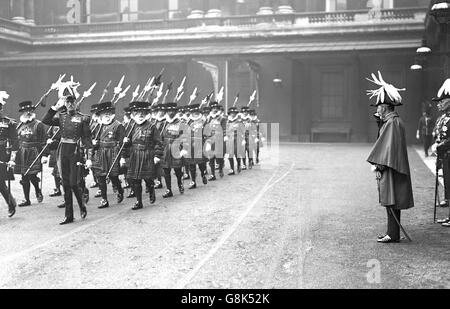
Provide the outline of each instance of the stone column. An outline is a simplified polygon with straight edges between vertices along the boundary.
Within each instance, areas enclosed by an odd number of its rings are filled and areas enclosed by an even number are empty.
[[[16,0],[12,1],[12,21],[21,22],[21,23],[25,22],[24,2],[24,0]]]
[[[34,0],[25,0],[24,12],[25,22],[26,23],[32,25],[36,24],[35,23],[34,16],[35,16],[34,5]]]
[[[222,13],[220,7],[220,1],[218,0],[209,0],[209,9],[205,17],[221,17]]]
[[[269,0],[260,0],[259,3],[260,3],[260,7],[258,12],[255,14],[260,15],[270,15],[274,14],[274,13],[273,9],[271,5],[271,1]]]
[[[279,3],[276,14],[289,14],[294,13],[294,11],[291,5],[291,1],[289,0],[279,0]]]
[[[190,16],[189,14],[188,18],[203,18],[204,16],[203,5],[203,1],[201,0],[191,0],[190,3],[191,9]]]

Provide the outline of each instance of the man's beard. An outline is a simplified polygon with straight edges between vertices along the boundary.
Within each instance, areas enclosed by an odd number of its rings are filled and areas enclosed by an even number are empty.
[[[105,125],[108,125],[114,120],[115,116],[116,115],[110,115],[106,116],[103,116],[99,118],[100,122],[101,123]]]
[[[140,125],[146,122],[147,121],[147,117],[145,115],[143,116],[139,116],[134,118],[134,121],[139,125]]]
[[[21,123],[22,122],[28,122],[34,120],[36,116],[36,114],[35,113],[27,114],[29,113],[25,114],[24,114],[20,116]]]

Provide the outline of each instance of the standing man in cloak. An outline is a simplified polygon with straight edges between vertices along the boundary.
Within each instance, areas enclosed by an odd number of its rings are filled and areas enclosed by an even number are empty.
[[[380,117],[382,122],[378,138],[367,160],[372,165],[372,169],[376,174],[376,178],[378,183],[379,199],[381,206],[385,207],[387,212],[387,231],[385,235],[378,237],[378,242],[383,243],[400,242],[400,224],[401,210],[408,209],[414,207],[412,187],[405,135],[404,125],[394,107],[402,105],[402,99],[398,91],[403,91],[406,89],[398,89],[384,81],[379,71],[378,73],[378,79],[373,73],[370,81],[381,87],[376,90],[369,90],[368,94],[377,99],[376,103],[371,105],[377,107],[377,112]]]

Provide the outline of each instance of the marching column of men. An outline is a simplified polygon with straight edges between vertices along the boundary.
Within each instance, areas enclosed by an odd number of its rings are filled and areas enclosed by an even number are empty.
[[[49,109],[41,121],[37,120],[32,102],[27,101],[19,104],[20,119],[19,123],[3,115],[3,105],[0,105],[0,192],[9,206],[9,217],[14,216],[16,209],[16,202],[6,182],[14,179],[14,173],[22,175],[21,183],[23,187],[24,201],[18,206],[28,206],[32,204],[29,196],[31,184],[33,185],[38,202],[42,202],[43,198],[38,174],[42,172],[42,165],[48,162],[47,157],[50,156],[49,166],[52,170],[55,186],[51,197],[64,196],[64,204],[57,206],[66,210],[62,225],[74,222],[73,199],[74,195],[79,207],[81,219],[85,219],[87,215],[86,205],[89,196],[85,181],[90,169],[99,188],[100,202],[98,208],[106,208],[110,206],[107,189],[107,184],[110,180],[117,195],[117,204],[124,200],[124,189],[129,186],[131,190],[129,197],[136,197],[136,202],[132,208],[135,211],[144,207],[142,181],[146,183],[146,190],[149,194],[150,205],[156,202],[155,189],[163,188],[162,175],[164,180],[166,190],[162,195],[163,199],[172,197],[172,169],[175,175],[180,194],[184,194],[183,167],[190,180],[188,189],[196,189],[199,169],[201,181],[205,186],[208,182],[208,161],[210,168],[210,181],[216,180],[216,163],[218,166],[219,176],[223,178],[224,157],[228,152],[230,169],[234,171],[234,157],[238,163],[238,172],[244,156],[248,156],[250,166],[253,159],[253,150],[249,150],[249,138],[258,141],[259,131],[245,134],[241,117],[245,111],[243,119],[248,122],[257,121],[256,113],[246,108],[240,111],[235,107],[230,108],[228,116],[224,114],[222,106],[217,102],[212,102],[203,108],[198,104],[180,107],[175,102],[153,105],[149,102],[133,101],[124,110],[124,123],[115,119],[116,111],[114,103],[108,101],[92,105],[91,109],[92,117],[81,113],[74,94],[68,88],[53,107]],[[125,181],[125,188],[119,179],[122,174]],[[258,163],[259,149],[254,149]],[[245,149],[241,154],[236,151],[239,147]]]

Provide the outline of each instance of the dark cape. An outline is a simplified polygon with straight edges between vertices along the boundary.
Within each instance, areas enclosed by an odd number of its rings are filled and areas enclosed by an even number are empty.
[[[414,207],[413,195],[405,135],[405,131],[403,123],[396,112],[388,114],[380,130],[379,136],[373,147],[372,151],[367,159],[368,162],[374,165],[379,165],[383,167],[382,176],[378,183],[379,189],[379,198],[381,206],[392,207],[395,209],[408,209]]]

